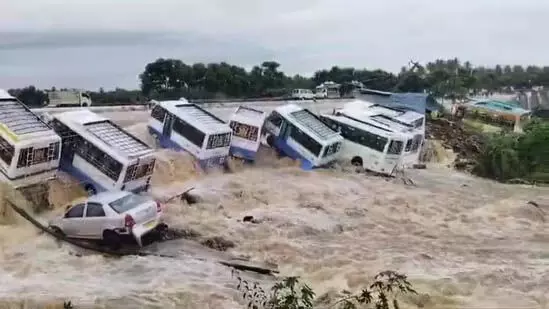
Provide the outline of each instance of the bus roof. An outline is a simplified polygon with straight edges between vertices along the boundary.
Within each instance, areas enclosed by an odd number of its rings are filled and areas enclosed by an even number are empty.
[[[328,126],[323,122],[315,115],[307,109],[298,106],[293,104],[288,104],[277,108],[274,110],[284,117],[295,120],[298,126],[300,126],[309,130],[321,140],[328,140],[341,135],[335,131]]]
[[[104,146],[115,149],[117,152],[126,157],[132,158],[153,153],[153,149],[137,138],[118,126],[108,119],[88,110],[81,110],[77,111],[71,111],[58,114],[53,116],[80,134],[90,134],[82,136],[92,142],[96,141],[101,142]]]
[[[363,113],[369,116],[383,115],[396,120],[398,122],[403,122],[401,123],[412,125],[414,121],[418,121],[416,120],[421,119],[425,116],[424,115],[415,111],[403,109],[402,108],[385,106],[375,103],[368,102],[361,100],[355,100],[346,104],[345,103],[343,110],[349,111],[349,112],[354,114]]]
[[[34,113],[24,104],[4,90],[0,90],[0,130],[6,134],[10,135],[13,139],[17,140],[21,138],[25,139],[35,137],[47,135],[56,135],[55,131],[42,120],[39,116]]]
[[[345,113],[341,113],[337,115],[324,114],[321,116],[332,119],[347,125],[369,132],[376,134],[380,136],[389,137],[393,136],[394,133],[398,133],[388,128],[361,120],[344,114]]]
[[[244,106],[240,105],[236,110],[234,114],[232,115],[231,120],[239,122],[245,122],[249,124],[254,125],[259,127],[262,126],[267,116],[266,112],[251,108],[251,107]]]
[[[188,101],[178,100],[180,101],[160,101],[158,104],[179,118],[187,122],[208,134],[214,133],[231,131],[231,130],[227,123],[204,109],[195,104],[186,102]]]

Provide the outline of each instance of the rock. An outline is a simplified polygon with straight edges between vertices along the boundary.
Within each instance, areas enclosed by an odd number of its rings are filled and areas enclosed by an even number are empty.
[[[252,216],[244,216],[243,220],[241,221],[246,222],[248,222],[256,224],[261,223],[261,220],[256,219]]]
[[[181,195],[181,200],[182,200],[186,201],[189,205],[199,203],[203,201],[203,200],[200,196],[196,194],[191,191],[187,192],[186,192]]]

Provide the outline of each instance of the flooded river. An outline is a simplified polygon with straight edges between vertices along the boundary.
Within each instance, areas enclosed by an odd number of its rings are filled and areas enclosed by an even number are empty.
[[[204,175],[194,169],[190,158],[164,150],[159,152],[159,162],[153,181],[153,194],[165,195],[172,188],[193,186],[203,201],[191,205],[178,201],[166,204],[166,213],[170,226],[193,230],[205,237],[220,236],[236,244],[228,253],[255,261],[277,264],[282,275],[298,275],[311,284],[318,295],[341,289],[357,290],[381,270],[391,269],[406,273],[421,295],[406,301],[408,307],[441,308],[546,308],[549,295],[549,191],[541,188],[503,185],[465,175],[434,165],[425,170],[411,170],[406,173],[415,185],[358,174],[341,168],[304,172],[286,161],[252,167],[239,167],[231,174]],[[77,308],[244,308],[229,269],[216,263],[211,257],[192,254],[185,250],[185,245],[177,241],[162,243],[179,254],[180,258],[140,257],[110,258],[82,251],[43,235],[8,211],[3,211],[5,225],[0,225],[0,308],[13,308],[26,300],[30,308],[35,304],[51,304],[70,299]],[[50,195],[59,206],[76,196],[67,179],[64,184],[57,183]],[[145,125],[135,125],[130,130],[146,139]],[[258,223],[242,222],[243,216],[253,216]],[[528,201],[535,201],[540,207],[531,206]],[[41,219],[53,215],[46,212]]]

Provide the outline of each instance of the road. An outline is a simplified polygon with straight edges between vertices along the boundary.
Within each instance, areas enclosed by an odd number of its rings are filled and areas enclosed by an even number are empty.
[[[210,103],[204,105],[205,109],[211,112],[223,120],[228,121],[228,120],[235,110],[237,106],[242,105],[251,107],[268,112],[271,112],[274,108],[290,103],[294,103],[309,109],[314,113],[323,113],[330,112],[335,108],[339,108],[350,100],[324,100],[315,102],[307,101],[298,101],[290,102],[286,101],[280,102],[247,102],[243,104],[225,103]],[[109,118],[121,126],[129,126],[138,123],[147,122],[150,113],[146,110],[118,110],[108,109],[106,110],[96,110],[95,112],[100,113],[106,117]]]

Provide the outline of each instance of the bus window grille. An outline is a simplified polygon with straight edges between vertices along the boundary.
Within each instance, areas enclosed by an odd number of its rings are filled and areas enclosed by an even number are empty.
[[[131,173],[130,180],[134,180],[136,179],[136,175],[138,168],[138,166],[136,166],[132,169]]]
[[[53,143],[49,145],[47,155],[47,160],[48,162],[53,160],[54,156],[54,153],[55,143]]]
[[[27,167],[32,165],[34,157],[34,150],[31,146],[31,148],[28,148],[27,156],[26,161],[26,165]]]

